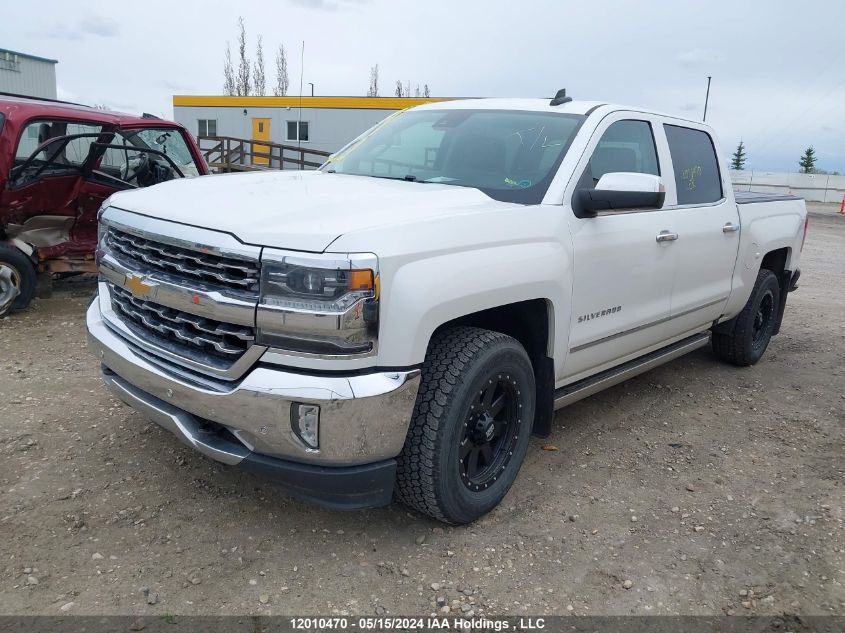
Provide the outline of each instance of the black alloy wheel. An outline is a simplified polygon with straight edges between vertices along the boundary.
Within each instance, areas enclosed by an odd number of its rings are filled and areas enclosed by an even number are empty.
[[[497,480],[499,476],[507,467],[523,426],[520,417],[520,405],[517,398],[522,393],[515,378],[508,374],[498,374],[477,392],[469,410],[459,444],[459,468],[463,484],[472,491],[479,491],[485,489]]]

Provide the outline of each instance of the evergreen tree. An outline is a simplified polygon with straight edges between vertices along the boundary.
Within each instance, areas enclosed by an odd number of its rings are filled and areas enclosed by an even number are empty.
[[[799,165],[801,169],[801,173],[805,173],[807,174],[815,172],[816,158],[813,146],[807,148],[799,161]]]
[[[731,168],[734,170],[743,170],[746,162],[746,156],[745,147],[742,139],[737,147],[737,148],[732,157]]]

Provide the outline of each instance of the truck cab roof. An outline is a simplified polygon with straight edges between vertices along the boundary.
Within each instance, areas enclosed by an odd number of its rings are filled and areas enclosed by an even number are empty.
[[[701,122],[684,118],[674,114],[662,112],[645,108],[605,102],[588,100],[573,100],[557,105],[551,105],[551,99],[547,98],[471,98],[458,100],[434,102],[414,107],[414,110],[435,110],[482,109],[543,112],[584,115],[588,115],[601,109],[604,114],[616,111],[628,111],[641,112],[675,119],[699,126],[707,126]]]

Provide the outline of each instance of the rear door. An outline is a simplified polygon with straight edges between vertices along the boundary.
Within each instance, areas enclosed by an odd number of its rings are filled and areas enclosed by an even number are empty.
[[[674,178],[676,197],[666,208],[672,215],[671,229],[679,235],[674,247],[676,257],[672,291],[670,327],[674,334],[680,334],[709,323],[721,316],[731,290],[732,279],[738,251],[740,230],[738,210],[731,196],[727,195],[731,186],[725,170],[720,169],[714,142],[706,129],[698,129],[693,125],[664,122],[662,126],[670,152],[671,170],[667,169],[666,178]]]
[[[574,252],[572,307],[569,346],[564,376],[558,376],[559,382],[575,380],[643,353],[666,338],[662,325],[669,318],[672,282],[674,273],[674,242],[656,240],[659,233],[670,229],[675,211],[634,209],[622,211],[605,211],[592,218],[572,218],[570,222]],[[594,187],[603,174],[613,172],[637,172],[665,176],[666,148],[656,144],[654,130],[657,121],[650,115],[624,112],[611,114],[599,124],[575,172],[577,180],[568,187],[566,199],[570,201],[575,189]]]

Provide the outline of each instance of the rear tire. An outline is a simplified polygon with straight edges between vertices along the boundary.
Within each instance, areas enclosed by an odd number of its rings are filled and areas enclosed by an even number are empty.
[[[535,381],[530,359],[521,344],[513,338],[500,333],[471,327],[455,327],[435,335],[429,347],[422,370],[421,383],[406,441],[398,460],[396,487],[397,498],[410,507],[449,524],[470,523],[493,509],[506,494],[517,475],[529,443],[535,408]]]
[[[27,256],[15,247],[0,244],[0,318],[11,312],[25,309],[29,304],[34,294],[36,286],[36,273],[33,265]]]
[[[738,366],[750,366],[759,361],[769,344],[777,318],[780,302],[781,288],[775,273],[767,269],[760,269],[751,296],[740,314],[713,333],[712,344],[714,352],[720,359]]]

